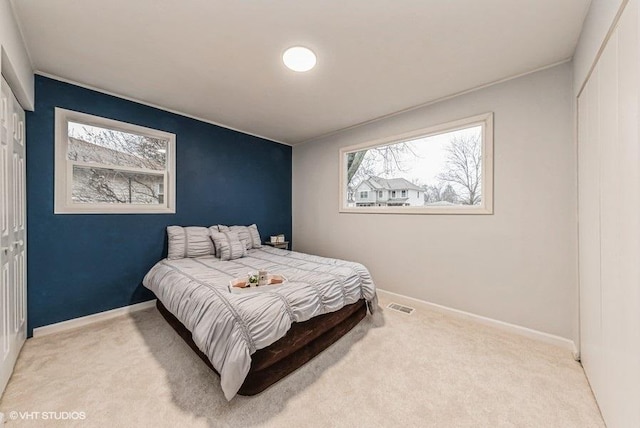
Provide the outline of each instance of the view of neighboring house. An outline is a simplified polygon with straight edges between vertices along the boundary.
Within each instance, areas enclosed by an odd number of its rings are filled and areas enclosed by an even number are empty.
[[[353,198],[356,206],[424,206],[424,190],[418,186],[403,178],[384,179],[379,177],[372,176],[362,182],[354,189]]]
[[[77,138],[69,137],[69,158],[80,163],[73,166],[72,200],[76,203],[118,203],[141,204],[158,204],[163,202],[164,176],[160,173],[139,172],[146,169],[157,170],[162,166],[153,160],[143,158],[134,154],[126,153],[82,140]],[[89,165],[97,163],[103,165],[114,165],[114,169]],[[120,167],[132,168],[125,171]]]

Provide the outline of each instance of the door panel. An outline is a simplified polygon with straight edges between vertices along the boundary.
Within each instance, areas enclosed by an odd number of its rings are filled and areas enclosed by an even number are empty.
[[[12,157],[10,153],[12,138],[12,96],[6,83],[2,78],[0,106],[0,192],[0,225],[1,229],[0,236],[0,270],[1,304],[0,329],[2,348],[0,367],[0,390],[4,390],[13,366],[12,353],[15,334],[13,330],[12,325],[14,319],[12,307],[12,282],[10,272],[10,226],[9,212],[11,205],[10,183],[11,161]]]
[[[6,264],[2,266],[0,278],[1,296],[2,301],[0,307],[2,311],[1,323],[2,347],[1,361],[3,365],[8,360],[9,356],[11,339],[10,328],[10,309],[9,289],[10,285],[9,280],[9,265]]]
[[[613,30],[578,100],[579,237],[581,360],[607,426],[612,427],[640,427],[640,328],[640,215],[640,146],[639,142],[640,80],[640,61],[638,0],[630,0]]]
[[[14,205],[13,215],[15,227],[12,242],[12,255],[14,262],[14,298],[13,302],[15,314],[14,330],[17,336],[16,340],[20,347],[26,338],[26,326],[24,315],[26,310],[25,291],[25,265],[24,261],[26,257],[25,248],[26,244],[25,217],[25,175],[24,112],[19,105],[17,99],[13,96],[13,112],[16,118],[12,146],[13,150],[14,164],[12,179],[14,184]]]
[[[26,338],[26,246],[25,171],[25,114],[4,79],[2,78],[0,104],[0,312],[0,393],[4,390],[20,350]]]
[[[593,73],[590,80],[579,98],[579,148],[579,224],[580,308],[589,308],[590,316],[580,317],[581,347],[581,359],[585,369],[592,368],[593,375],[590,380],[595,391],[602,381],[599,368],[601,364],[602,333],[601,328],[601,310],[600,209],[600,158],[598,108],[598,86],[599,74],[597,68]]]

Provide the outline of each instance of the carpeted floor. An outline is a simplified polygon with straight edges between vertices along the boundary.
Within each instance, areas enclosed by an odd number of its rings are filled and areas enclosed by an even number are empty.
[[[46,427],[69,426],[94,427],[360,427],[604,427],[603,422],[581,367],[565,350],[438,313],[421,310],[408,315],[386,309],[360,323],[354,330],[308,364],[258,396],[234,398],[230,403],[224,399],[217,376],[185,345],[154,308],[79,329],[27,341],[8,386],[0,402],[0,410],[10,419],[10,412],[84,412],[84,419],[57,421],[50,418],[80,414],[51,413],[48,420],[8,420],[6,427]]]

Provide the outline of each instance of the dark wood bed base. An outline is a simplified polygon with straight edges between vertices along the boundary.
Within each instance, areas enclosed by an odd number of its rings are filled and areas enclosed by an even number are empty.
[[[321,315],[300,323],[294,323],[285,336],[266,348],[258,350],[252,355],[252,362],[250,370],[238,394],[248,396],[258,394],[306,363],[347,333],[366,316],[366,304],[363,299],[355,303],[344,307],[336,312]],[[158,310],[172,327],[180,336],[210,368],[216,372],[206,355],[198,349],[192,338],[191,332],[172,314],[168,311],[158,299],[157,304]]]

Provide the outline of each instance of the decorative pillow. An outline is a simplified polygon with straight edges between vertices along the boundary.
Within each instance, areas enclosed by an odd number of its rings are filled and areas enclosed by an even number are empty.
[[[261,239],[256,223],[251,225],[249,226],[240,226],[236,225],[232,226],[218,225],[219,231],[233,231],[238,233],[241,241],[243,241],[247,250],[254,248],[262,248]]]
[[[252,241],[252,247],[255,248],[261,248],[262,246],[261,242],[261,238],[256,224],[251,224],[253,225],[248,226],[249,233],[251,237]]]
[[[225,261],[237,259],[246,256],[246,248],[243,242],[239,238],[238,233],[231,231],[222,231],[220,232],[210,231],[211,239],[215,245],[216,253],[220,259]]]
[[[215,254],[215,248],[210,238],[209,229],[205,227],[189,226],[191,227],[171,226],[167,226],[168,242],[168,259],[175,259],[197,257]]]
[[[242,241],[246,249],[248,250],[252,248],[252,240],[249,231],[248,227],[244,226],[239,226],[235,225],[233,226],[229,226],[219,225],[218,227],[220,232],[228,231],[232,231],[237,233],[239,237],[240,241]]]

